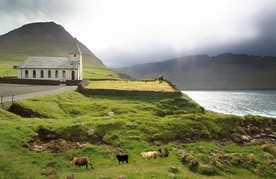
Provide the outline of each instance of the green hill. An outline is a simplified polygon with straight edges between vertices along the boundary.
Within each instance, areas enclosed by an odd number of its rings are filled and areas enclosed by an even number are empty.
[[[197,104],[185,95],[180,98],[171,98],[144,96],[116,96],[106,95],[102,96],[81,94],[77,92],[67,92],[67,93],[16,101],[13,112],[18,112],[22,117],[0,109],[0,175],[4,178],[45,178],[49,177],[64,178],[72,172],[76,178],[98,179],[103,178],[119,178],[119,176],[125,176],[130,179],[153,178],[163,179],[174,178],[275,178],[275,145],[268,135],[272,135],[275,130],[275,119],[250,116],[242,117],[228,115],[207,113]],[[89,156],[95,169],[87,169],[71,166],[69,159],[72,156]],[[158,150],[160,148],[167,148],[170,153],[168,158],[160,158],[145,160],[141,157],[141,152]],[[236,136],[243,135],[260,136],[255,139],[247,142],[235,143],[229,138],[234,132]],[[115,156],[120,153],[127,153],[129,157],[129,163],[119,164]]]
[[[38,23],[33,23],[25,25],[17,29],[11,31],[5,34],[0,36],[0,61],[1,65],[0,70],[0,76],[16,75],[16,71],[12,67],[19,64],[29,56],[68,56],[73,46],[75,40],[62,26],[57,24],[53,22],[40,22]],[[79,43],[80,48],[83,54],[84,72],[84,78],[95,78],[104,77],[117,78],[118,74],[111,70],[107,69],[100,59],[95,56],[85,45],[80,42]]]
[[[153,63],[137,65],[116,70],[130,75],[138,79],[149,78],[163,75],[164,76],[172,81],[182,90],[195,89],[276,89],[276,57],[244,55],[239,55],[227,53],[211,57],[207,55],[199,55],[189,56],[177,59]]]

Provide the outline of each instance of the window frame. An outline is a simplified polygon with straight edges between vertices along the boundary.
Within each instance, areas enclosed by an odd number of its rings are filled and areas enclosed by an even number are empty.
[[[51,70],[48,70],[48,78],[51,78]]]

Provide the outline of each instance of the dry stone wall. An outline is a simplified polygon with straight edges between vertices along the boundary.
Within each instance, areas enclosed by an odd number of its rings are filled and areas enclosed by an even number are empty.
[[[26,84],[43,85],[60,85],[62,83],[67,85],[65,86],[76,86],[82,81],[80,80],[66,80],[65,82],[61,82],[58,80],[47,80],[31,79],[19,79],[16,77],[0,77],[0,83],[17,84]]]
[[[44,85],[59,85],[60,83],[60,81],[48,80],[41,80],[29,79],[25,79],[11,78],[1,77],[0,79],[0,83],[18,84],[27,84]]]
[[[146,96],[165,97],[171,97],[175,98],[177,97],[181,97],[182,93],[180,92],[182,91],[176,90],[173,92],[152,91],[147,91],[129,90],[124,90],[106,89],[88,89],[85,87],[91,83],[90,80],[83,80],[78,86],[78,91],[85,94],[104,95],[124,96]]]

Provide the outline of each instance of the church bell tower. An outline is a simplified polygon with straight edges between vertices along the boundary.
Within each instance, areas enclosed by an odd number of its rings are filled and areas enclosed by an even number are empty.
[[[79,65],[78,70],[78,74],[77,77],[78,75],[77,79],[79,80],[82,80],[83,75],[82,74],[82,54],[80,49],[78,43],[77,39],[75,37],[75,43],[70,53],[70,61],[77,62],[78,62]]]

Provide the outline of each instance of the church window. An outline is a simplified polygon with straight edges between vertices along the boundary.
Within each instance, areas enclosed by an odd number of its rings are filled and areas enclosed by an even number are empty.
[[[55,73],[55,78],[58,78],[58,70],[56,70]]]
[[[74,57],[76,57],[76,54],[74,54]]]
[[[33,78],[36,78],[36,70],[33,70]]]
[[[25,70],[25,78],[28,78],[28,70]]]
[[[66,73],[64,69],[62,72],[62,78],[66,78]]]
[[[51,78],[51,72],[52,71],[48,70],[48,78]]]
[[[40,74],[41,78],[44,78],[44,71],[42,70],[41,69]]]

